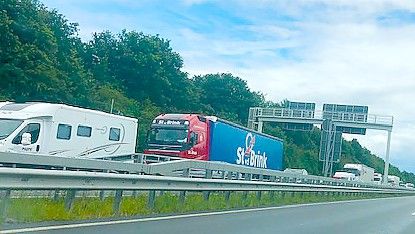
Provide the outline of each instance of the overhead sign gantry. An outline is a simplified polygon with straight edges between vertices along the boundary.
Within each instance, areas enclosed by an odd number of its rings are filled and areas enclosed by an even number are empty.
[[[274,122],[281,123],[283,128],[289,130],[311,130],[314,125],[320,125],[322,131],[319,156],[320,160],[323,161],[323,174],[326,176],[331,176],[333,172],[333,163],[339,162],[341,153],[342,133],[366,135],[366,129],[388,131],[388,136],[386,150],[384,176],[384,182],[387,182],[387,178],[389,167],[389,161],[391,134],[393,126],[393,116],[384,116],[369,114],[367,106],[328,104],[323,104],[323,111],[315,111],[315,103],[295,102],[286,101],[281,108],[272,108],[252,107],[249,111],[248,127],[257,131],[262,132],[264,122]]]

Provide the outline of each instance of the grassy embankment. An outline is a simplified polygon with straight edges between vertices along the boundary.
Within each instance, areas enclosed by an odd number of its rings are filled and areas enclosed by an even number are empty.
[[[165,193],[156,197],[155,205],[154,209],[149,209],[147,205],[147,194],[141,194],[135,197],[124,197],[122,201],[119,214],[113,214],[113,197],[107,197],[102,201],[98,198],[84,197],[86,198],[76,198],[74,205],[71,211],[65,211],[63,198],[56,200],[46,198],[15,198],[10,200],[8,205],[7,220],[15,222],[34,222],[58,220],[75,220],[121,216],[121,217],[160,214],[187,213],[201,211],[207,211],[270,206],[278,206],[292,204],[359,199],[385,197],[388,195],[365,195],[355,196],[314,194],[316,193],[304,194],[287,194],[283,195],[276,192],[273,198],[270,193],[264,192],[259,200],[255,192],[251,192],[244,198],[243,192],[236,192],[232,193],[228,202],[226,201],[224,193],[211,193],[209,200],[204,200],[202,193],[189,193],[186,197],[185,201],[181,203],[177,194],[171,193]]]

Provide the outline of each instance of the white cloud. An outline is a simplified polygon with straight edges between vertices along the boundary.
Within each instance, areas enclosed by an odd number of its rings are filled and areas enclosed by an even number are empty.
[[[383,11],[394,2],[385,1],[377,6],[362,5],[351,5],[364,10],[347,11],[347,17],[339,17],[343,19],[351,19],[350,22],[303,22],[294,24],[298,28],[294,32],[289,30],[285,31],[283,27],[277,27],[275,33],[276,37],[286,34],[281,38],[291,38],[287,42],[279,40],[267,41],[242,42],[231,38],[211,41],[211,45],[221,44],[222,48],[209,50],[197,56],[184,56],[185,63],[196,64],[204,64],[202,68],[198,66],[185,66],[190,73],[205,73],[223,71],[229,71],[247,80],[250,86],[255,90],[260,90],[266,93],[267,97],[275,101],[280,101],[285,98],[300,101],[308,101],[320,103],[335,103],[368,105],[371,113],[379,114],[394,115],[395,123],[392,137],[391,154],[391,161],[404,169],[415,172],[415,162],[413,146],[415,142],[413,135],[415,131],[413,116],[415,116],[415,67],[413,63],[415,59],[415,26],[411,24],[388,27],[381,25],[374,19],[379,11]],[[385,156],[386,142],[386,132],[368,131],[368,136],[351,136],[359,139],[362,144],[381,157]],[[288,60],[276,54],[268,56],[263,56],[262,51],[279,49],[277,48],[293,48],[300,59],[296,61]],[[261,25],[255,25],[250,28],[263,35],[268,35],[273,33],[272,27],[267,28]],[[223,55],[228,55],[228,50],[234,55],[241,55],[238,59],[228,59]],[[401,1],[392,7],[397,8],[404,6]],[[352,15],[358,15],[361,22],[356,22]],[[332,18],[337,13],[329,12]],[[241,63],[245,66],[239,66],[236,62]],[[247,51],[252,53],[246,57]],[[341,2],[347,5],[349,1]],[[221,61],[211,63],[212,60]],[[412,4],[409,9],[414,9]],[[209,62],[204,63],[204,59]]]

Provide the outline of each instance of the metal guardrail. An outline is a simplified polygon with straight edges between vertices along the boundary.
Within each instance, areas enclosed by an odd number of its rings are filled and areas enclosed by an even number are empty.
[[[192,178],[128,174],[120,174],[96,172],[76,171],[60,171],[37,169],[11,168],[0,168],[0,190],[54,190],[58,189],[65,190],[141,190],[186,191],[269,191],[273,190],[278,191],[327,191],[360,192],[402,193],[415,193],[415,189],[400,189],[391,187],[387,188],[373,188],[342,186],[306,184],[287,183],[275,181],[248,181],[244,180],[220,179]]]
[[[296,174],[264,169],[254,168],[220,162],[185,160],[157,159],[158,163],[133,163],[127,157],[126,161],[116,161],[57,157],[51,156],[8,153],[0,153],[0,192],[3,191],[3,197],[0,196],[0,218],[7,214],[7,205],[10,198],[14,197],[12,192],[21,191],[30,191],[30,196],[39,195],[46,196],[51,193],[36,193],[36,191],[54,191],[54,198],[65,195],[65,209],[70,210],[76,197],[83,191],[99,191],[99,197],[103,199],[107,190],[115,191],[114,196],[113,211],[118,214],[123,194],[133,194],[137,191],[148,191],[148,207],[153,208],[155,204],[156,191],[176,191],[180,193],[179,201],[184,201],[187,191],[202,191],[205,199],[209,199],[210,191],[225,191],[225,198],[228,202],[231,191],[254,191],[258,193],[265,191],[272,193],[276,191],[282,193],[297,193],[358,194],[386,194],[415,195],[415,190],[401,187],[396,187],[336,179],[317,176]],[[143,160],[148,157],[154,159],[155,155],[148,155],[136,154],[132,161]]]
[[[99,172],[79,171],[53,170],[18,168],[0,168],[0,190],[6,191],[3,197],[2,207],[0,207],[0,214],[4,217],[7,213],[7,205],[11,195],[11,191],[18,190],[66,190],[65,203],[65,208],[71,211],[77,192],[80,191],[101,190],[102,194],[104,190],[115,190],[115,196],[113,206],[114,213],[118,213],[124,191],[149,191],[148,198],[148,207],[153,208],[155,204],[156,191],[180,191],[180,201],[184,201],[186,192],[189,191],[199,191],[204,193],[205,199],[209,199],[210,192],[215,191],[226,191],[225,198],[228,202],[231,191],[254,191],[259,193],[266,191],[272,193],[276,191],[283,193],[289,192],[293,193],[310,193],[314,192],[318,193],[335,194],[384,194],[407,195],[415,195],[415,189],[403,189],[391,187],[377,188],[362,187],[346,184],[342,186],[325,184],[319,184],[289,183],[277,180],[277,177],[272,177],[267,181],[263,181],[259,180],[255,181],[239,180],[239,178],[233,179],[232,173],[229,173],[221,179],[199,178],[190,178],[166,176],[143,175],[137,174],[120,174]]]
[[[133,163],[130,161],[117,161],[90,159],[68,158],[51,156],[9,153],[0,153],[0,165],[16,168],[36,168],[54,170],[102,172],[122,174],[138,174],[187,177],[220,178],[240,179],[258,181],[273,181],[289,183],[326,185],[356,187],[390,189],[397,189],[404,190],[407,188],[399,187],[394,187],[372,183],[365,183],[357,181],[350,181],[311,175],[304,175],[273,170],[249,167],[220,162],[203,161],[183,159],[184,160],[174,160],[148,164],[140,163]],[[150,156],[155,157],[158,155],[148,155],[138,154],[133,157],[139,157]]]

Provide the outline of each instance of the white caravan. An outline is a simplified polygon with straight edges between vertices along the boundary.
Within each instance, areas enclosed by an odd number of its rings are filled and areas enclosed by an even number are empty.
[[[400,182],[400,178],[397,176],[392,175],[388,175],[388,184],[392,186],[399,186]]]
[[[117,157],[123,155],[134,154],[135,150],[137,134],[138,119],[120,116],[98,111],[75,107],[62,104],[40,103],[22,103],[0,102],[0,152],[10,152],[49,155],[67,157],[92,158]]]
[[[374,180],[374,169],[367,166],[363,164],[345,164],[343,168],[345,170],[344,171],[355,174],[356,178],[357,181],[366,182],[373,182]]]

